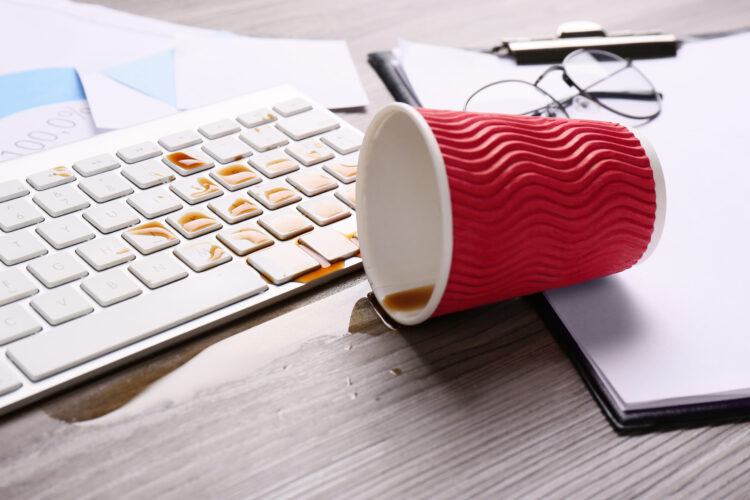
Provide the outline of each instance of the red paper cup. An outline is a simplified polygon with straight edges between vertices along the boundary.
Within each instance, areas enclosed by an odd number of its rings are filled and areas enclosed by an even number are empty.
[[[396,321],[408,325],[420,323],[427,318],[617,273],[642,261],[655,250],[663,227],[666,203],[664,178],[654,149],[638,131],[617,124],[596,121],[418,109],[402,104],[390,104],[379,112],[367,130],[360,154],[356,192],[358,234],[365,271],[378,301]]]

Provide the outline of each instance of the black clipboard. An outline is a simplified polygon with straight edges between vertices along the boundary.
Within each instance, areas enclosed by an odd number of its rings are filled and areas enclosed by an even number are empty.
[[[610,393],[605,389],[605,385],[580,349],[572,336],[542,293],[524,297],[536,310],[558,344],[569,358],[603,412],[615,430],[621,433],[639,432],[670,428],[684,428],[750,419],[750,398],[740,398],[703,403],[670,406],[641,410],[621,411]],[[411,91],[409,86],[402,79],[394,54],[390,50],[368,54],[368,61],[384,83],[395,100],[415,106],[420,106],[419,100]]]

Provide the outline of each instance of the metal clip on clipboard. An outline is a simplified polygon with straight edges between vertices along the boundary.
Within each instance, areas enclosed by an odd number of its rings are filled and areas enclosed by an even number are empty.
[[[506,39],[491,49],[492,54],[513,56],[518,64],[560,63],[568,53],[581,48],[606,50],[627,58],[650,58],[675,56],[679,43],[674,35],[657,32],[638,32],[627,31],[608,33],[598,24],[587,21],[574,21],[561,24],[555,36],[527,38]]]

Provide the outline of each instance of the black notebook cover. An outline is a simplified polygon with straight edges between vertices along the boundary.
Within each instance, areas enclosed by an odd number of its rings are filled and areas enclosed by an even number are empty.
[[[750,398],[743,398],[695,404],[671,406],[644,410],[620,411],[606,390],[604,384],[569,332],[542,293],[526,297],[537,311],[559,345],[565,351],[602,410],[616,430],[620,432],[650,430],[669,427],[689,427],[698,425],[715,424],[726,421],[750,418]],[[419,100],[411,92],[409,87],[402,79],[395,65],[395,57],[391,51],[369,53],[368,61],[378,74],[396,101],[402,102],[415,106],[420,106]]]

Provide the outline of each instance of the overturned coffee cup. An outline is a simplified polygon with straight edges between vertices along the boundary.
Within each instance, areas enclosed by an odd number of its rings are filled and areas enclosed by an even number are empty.
[[[623,271],[647,258],[656,248],[664,223],[666,203],[665,185],[660,163],[652,146],[638,131],[609,122],[420,109],[394,103],[380,110],[368,128],[360,154],[356,192],[358,234],[365,271],[379,303],[394,320],[412,326],[431,317],[580,282]]]

